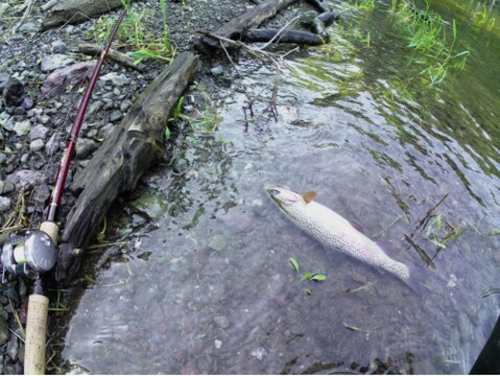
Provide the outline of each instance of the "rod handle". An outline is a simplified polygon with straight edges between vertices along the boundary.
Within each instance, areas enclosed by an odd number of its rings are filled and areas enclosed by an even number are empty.
[[[47,323],[49,303],[49,299],[45,296],[37,294],[31,294],[29,298],[27,317],[25,347],[24,375],[43,375],[45,371],[45,359],[46,341]]]
[[[57,247],[59,235],[59,229],[58,225],[54,222],[50,221],[44,221],[40,226],[40,231],[42,231],[49,235],[49,236]]]

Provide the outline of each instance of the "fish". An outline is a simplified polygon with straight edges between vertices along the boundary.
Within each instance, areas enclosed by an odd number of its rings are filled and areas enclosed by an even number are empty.
[[[267,186],[267,193],[280,209],[295,225],[328,248],[333,249],[348,255],[381,271],[386,271],[399,279],[418,295],[422,294],[421,278],[405,264],[389,257],[380,246],[365,235],[346,219],[324,205],[314,201],[317,194],[313,191],[300,194],[282,186]]]

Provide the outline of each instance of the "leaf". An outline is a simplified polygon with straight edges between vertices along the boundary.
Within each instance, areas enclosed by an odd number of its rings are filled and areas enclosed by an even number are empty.
[[[298,274],[299,270],[299,265],[296,259],[292,257],[291,256],[290,260],[289,260],[292,265]]]
[[[315,274],[310,278],[313,280],[318,281],[322,281],[326,280],[326,276],[322,274]]]
[[[343,323],[344,327],[349,330],[356,332],[360,332],[363,331],[363,330],[355,326],[352,326],[345,323]]]
[[[308,295],[312,295],[312,290],[311,289],[307,289],[306,291],[305,289],[306,294]]]
[[[306,272],[303,276],[301,280],[302,281],[310,280],[312,275],[310,272]]]
[[[456,25],[456,21],[457,20],[453,19],[453,33],[454,39],[456,39],[457,31]]]
[[[171,133],[170,128],[169,130],[168,126],[165,127],[165,133],[164,131],[165,137],[165,139],[168,140],[170,139]]]

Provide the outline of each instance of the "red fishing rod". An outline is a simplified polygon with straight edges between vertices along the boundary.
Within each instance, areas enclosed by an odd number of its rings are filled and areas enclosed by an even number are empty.
[[[76,114],[57,174],[46,219],[41,225],[39,231],[31,231],[23,236],[12,236],[7,239],[3,239],[4,243],[1,257],[3,269],[2,279],[5,280],[6,271],[16,276],[34,277],[34,293],[29,296],[26,324],[25,352],[24,367],[25,374],[45,374],[45,352],[46,334],[49,300],[43,293],[40,274],[51,270],[57,261],[57,251],[56,246],[58,242],[59,228],[55,221],[57,210],[60,204],[70,165],[75,149],[77,138],[84,120],[85,113],[104,61],[121,23],[126,13],[126,8],[124,8],[117,21],[95,67],[84,95],[81,101]]]

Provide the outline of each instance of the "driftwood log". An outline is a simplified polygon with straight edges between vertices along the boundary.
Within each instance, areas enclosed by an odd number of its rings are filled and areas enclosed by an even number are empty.
[[[288,43],[312,46],[318,46],[326,43],[328,41],[324,39],[319,35],[310,32],[297,30],[264,29],[251,29],[246,31],[242,37],[242,41],[250,43],[263,42],[267,42],[273,40],[273,43]]]
[[[45,9],[44,9],[48,14],[43,21],[41,27],[42,31],[67,23],[72,24],[80,23],[86,21],[91,17],[105,13],[122,6],[121,0],[60,0],[56,2],[50,2],[53,4]]]
[[[184,52],[177,57],[148,87],[135,102],[126,116],[112,134],[102,145],[85,169],[76,174],[71,190],[75,192],[81,192],[77,201],[70,213],[63,234],[55,274],[57,281],[67,277],[68,273],[83,252],[74,252],[75,249],[83,250],[96,233],[102,219],[115,199],[123,192],[133,190],[142,174],[164,153],[161,147],[162,135],[172,109],[177,103],[180,96],[190,83],[198,66],[198,56],[189,52]]]
[[[257,5],[247,12],[227,23],[215,31],[214,34],[229,39],[240,39],[246,30],[258,27],[262,22],[274,16],[283,9],[299,1],[300,0],[268,0],[258,5]],[[203,35],[194,47],[199,51],[206,54],[210,54],[220,49],[221,48],[220,41]]]
[[[138,71],[143,72],[145,69],[144,65],[140,64],[135,64],[133,59],[126,55],[118,51],[110,48],[106,56],[107,59],[114,61],[124,66],[132,68]],[[101,54],[104,46],[100,46],[92,44],[83,43],[78,45],[71,48],[71,52],[84,54],[94,56]]]

